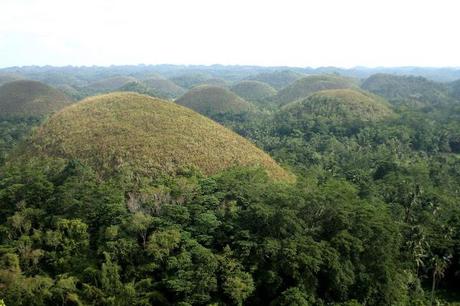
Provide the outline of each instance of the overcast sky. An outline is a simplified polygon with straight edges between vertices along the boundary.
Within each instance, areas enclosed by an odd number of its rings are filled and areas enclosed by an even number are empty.
[[[152,64],[231,64],[307,66],[338,66],[342,67],[363,66],[460,66],[460,0],[330,0],[303,1],[287,0],[276,1],[266,0],[87,0],[0,0],[0,67],[31,65],[71,65]]]

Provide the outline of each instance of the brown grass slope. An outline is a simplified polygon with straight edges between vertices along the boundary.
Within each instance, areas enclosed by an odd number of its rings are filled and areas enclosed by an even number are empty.
[[[228,114],[239,114],[247,112],[252,109],[252,105],[238,96],[234,93],[227,89],[222,87],[209,85],[201,85],[191,89],[183,96],[176,100],[176,103],[194,110],[204,115],[211,117],[215,115]]]
[[[304,99],[289,103],[282,108],[282,111],[290,113],[295,116],[306,114],[307,115],[319,116],[336,119],[338,121],[372,121],[384,119],[394,114],[388,102],[382,98],[371,93],[359,90],[349,89],[331,89],[317,92]]]
[[[260,101],[276,94],[277,93],[276,89],[265,83],[259,81],[249,80],[245,80],[247,81],[242,81],[232,86],[231,90],[239,96],[249,101]]]
[[[343,77],[334,75],[312,75],[300,79],[296,81],[292,84],[281,90],[278,93],[273,99],[274,102],[280,105],[283,105],[296,100],[309,96],[309,95],[318,91],[330,89],[337,89],[354,88],[358,86],[353,79]]]
[[[242,165],[263,166],[271,177],[282,180],[291,179],[291,175],[284,170],[265,153],[237,134],[187,108],[155,98],[134,93],[121,93],[117,92],[88,98],[57,113],[35,131],[33,135],[18,151],[25,156],[44,156],[68,159],[78,159],[90,165],[104,175],[121,168],[129,168],[137,175],[155,176],[165,174],[173,174],[185,167],[196,167],[206,174],[213,174],[230,167]]]
[[[73,102],[70,98],[60,91],[40,82],[27,80],[19,80],[0,85],[0,117],[5,118],[28,117],[37,117],[46,115],[61,109],[62,108]]]

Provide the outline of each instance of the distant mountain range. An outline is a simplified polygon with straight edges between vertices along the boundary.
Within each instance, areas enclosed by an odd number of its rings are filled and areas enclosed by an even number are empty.
[[[126,65],[102,67],[103,66],[84,66],[80,67],[70,66],[61,67],[47,66],[35,66],[13,67],[4,68],[0,69],[0,74],[17,74],[34,79],[46,75],[48,80],[41,80],[49,83],[53,83],[53,79],[62,80],[67,75],[72,78],[76,78],[76,81],[81,78],[88,81],[100,79],[102,77],[106,77],[122,75],[130,75],[136,77],[148,74],[157,73],[169,78],[186,74],[200,74],[223,79],[229,81],[237,81],[256,74],[278,71],[290,71],[305,74],[336,74],[358,78],[366,78],[372,74],[381,73],[422,76],[435,81],[448,82],[460,79],[460,67],[443,67],[439,68],[423,67],[356,67],[352,68],[324,67],[313,68],[309,67],[297,67],[279,66],[273,67],[234,65],[172,65],[168,64],[154,65],[141,65]]]

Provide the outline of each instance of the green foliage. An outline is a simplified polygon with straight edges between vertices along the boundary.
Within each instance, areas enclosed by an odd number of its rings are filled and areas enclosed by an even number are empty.
[[[317,92],[276,112],[273,108],[237,120],[232,116],[220,118],[241,134],[251,139],[297,174],[296,183],[274,178],[292,178],[268,157],[245,140],[207,119],[185,108],[137,94],[119,93],[92,98],[61,111],[36,131],[28,143],[15,150],[15,145],[39,119],[3,120],[0,152],[9,159],[0,169],[0,300],[7,305],[334,305],[348,306],[369,305],[454,305],[459,302],[460,248],[460,158],[460,109],[456,102],[445,100],[434,108],[389,107],[382,98],[356,89],[336,89]]]
[[[404,105],[412,107],[422,107],[446,103],[449,102],[447,87],[440,83],[433,82],[422,77],[408,76],[402,76],[386,74],[375,74],[366,79],[362,84],[362,88],[386,98],[393,104],[398,105]]]
[[[334,90],[325,90],[317,92],[311,95],[306,99],[290,103],[282,108],[281,113],[284,116],[289,116],[298,120],[300,125],[305,125],[309,121],[318,121],[322,118],[327,118],[331,120],[330,126],[348,122],[354,122],[374,120],[380,120],[393,114],[393,113],[386,101],[372,94],[360,91],[349,89],[336,89]],[[296,128],[293,124],[290,128]]]
[[[33,117],[28,118],[4,119],[0,119],[0,166],[7,159],[8,153],[12,151],[16,146],[19,143],[29,134],[31,130],[41,122],[41,118]]]
[[[460,80],[458,80],[449,84],[449,91],[450,93],[455,99],[460,100]]]

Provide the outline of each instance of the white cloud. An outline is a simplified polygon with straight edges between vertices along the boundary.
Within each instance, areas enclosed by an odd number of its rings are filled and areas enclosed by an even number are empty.
[[[215,0],[163,0],[159,1],[139,0],[67,0],[1,0],[0,5],[0,66],[23,65],[67,65],[99,65],[144,63],[148,64],[165,63],[190,64],[246,64],[312,66],[332,65],[349,67],[357,65],[376,66],[395,66],[408,65],[431,66],[460,66],[460,41],[457,33],[459,26],[457,15],[460,10],[460,3],[455,0],[389,0],[385,1],[349,0],[298,1],[246,0],[221,1]]]

